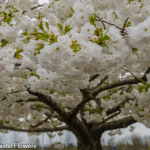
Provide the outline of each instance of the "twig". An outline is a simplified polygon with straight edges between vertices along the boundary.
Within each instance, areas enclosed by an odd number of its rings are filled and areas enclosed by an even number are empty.
[[[122,29],[121,33],[124,33],[124,30],[126,25],[129,18],[129,16],[125,21],[125,22]]]
[[[40,122],[35,125],[31,125],[31,127],[35,128],[43,124],[43,123],[48,121],[49,117],[47,117],[47,118]]]
[[[101,86],[108,78],[108,75],[106,75],[101,81],[101,82],[96,85],[96,86],[91,88],[91,90],[95,90],[96,88]]]
[[[133,73],[122,67],[120,68],[132,74],[135,79],[138,80],[138,79]]]
[[[104,23],[104,22],[100,17],[96,16],[97,17],[101,20],[95,20],[97,21],[101,21],[103,25],[104,29],[106,29],[106,27]],[[94,13],[94,15],[95,15],[95,14]]]
[[[91,76],[89,82],[93,81],[94,80],[98,77],[99,77],[99,74],[94,74],[96,75]]]
[[[100,19],[95,21],[100,21],[104,23],[106,23],[110,25],[112,25],[121,30],[123,29],[119,27],[114,24],[108,22],[101,19],[97,16],[96,17]]]

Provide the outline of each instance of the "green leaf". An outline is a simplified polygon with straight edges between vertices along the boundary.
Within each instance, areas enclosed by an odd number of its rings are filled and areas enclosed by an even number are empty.
[[[73,8],[70,6],[72,12],[74,12]]]
[[[45,24],[48,30],[49,30],[49,25],[47,21]]]
[[[8,40],[4,39],[2,39],[1,42],[2,42],[1,47],[3,47],[7,45],[9,43]]]
[[[39,25],[37,26],[43,31],[44,31],[43,26],[42,20],[41,20]]]
[[[28,36],[28,33],[26,28],[26,32],[25,30],[22,34]]]
[[[147,86],[149,86],[148,83],[141,79],[140,79],[143,84]]]
[[[23,49],[19,49],[21,50],[18,50],[14,53],[18,54],[24,51]]]
[[[110,101],[111,97],[109,96],[105,96],[102,98],[107,99],[109,99]]]
[[[117,93],[118,91],[118,89],[113,89],[112,91],[113,93]]]
[[[34,32],[34,33],[29,34],[37,37],[36,38],[35,40],[42,39],[40,40],[48,41],[49,35],[47,34],[42,33],[38,32]]]
[[[131,22],[130,21],[126,23],[125,27],[127,27],[131,26]]]
[[[117,12],[113,12],[114,16],[115,14],[115,19],[119,19],[116,13]]]
[[[128,4],[133,1],[135,0],[128,0],[128,3],[126,4]]]
[[[39,80],[40,79],[40,75],[39,77],[36,73],[33,72],[30,72],[31,77],[32,76],[36,76]]]
[[[89,18],[90,22],[92,25],[95,25],[96,13],[94,16],[92,14]]]
[[[136,52],[140,49],[136,48],[134,48],[132,49],[133,53],[138,53]]]
[[[101,114],[103,111],[103,109],[99,108],[96,112],[99,114]]]
[[[41,43],[38,43],[37,45],[38,47],[34,49],[39,52],[37,53],[40,54],[40,50],[43,49],[45,44]]]
[[[140,93],[144,91],[145,87],[146,86],[139,86],[138,90],[139,90]]]
[[[103,29],[101,28],[96,28],[96,30],[94,32],[95,35],[99,36],[101,33],[102,31],[103,33]]]
[[[73,52],[75,53],[81,50],[78,50],[80,49],[75,48],[74,48]]]
[[[107,34],[105,37],[104,35],[104,40],[110,40],[110,38]]]
[[[17,46],[17,49],[18,50],[16,50],[14,58],[21,59],[19,58],[23,57],[23,56],[19,54],[25,50],[21,49],[19,51]]]
[[[74,13],[70,13],[67,17],[72,17]]]
[[[68,26],[65,26],[65,34],[71,30],[73,28],[70,28],[70,25],[66,25]]]
[[[63,30],[63,26],[59,23],[58,22],[58,26],[61,31]]]
[[[147,86],[145,90],[145,93],[147,93],[149,87]]]
[[[56,92],[53,88],[51,91],[51,95],[52,94]]]
[[[8,120],[4,122],[6,123],[4,124],[10,124],[10,121]]]

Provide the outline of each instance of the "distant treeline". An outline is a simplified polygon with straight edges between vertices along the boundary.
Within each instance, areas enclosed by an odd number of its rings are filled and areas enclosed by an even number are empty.
[[[138,135],[134,135],[130,137],[127,137],[117,142],[115,142],[115,138],[114,137],[110,138],[110,139],[107,144],[107,145],[104,146],[103,144],[103,150],[111,150],[111,147],[117,147],[117,150],[150,150],[150,136],[141,137]]]

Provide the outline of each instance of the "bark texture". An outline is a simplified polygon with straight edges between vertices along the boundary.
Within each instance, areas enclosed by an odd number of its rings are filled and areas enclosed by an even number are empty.
[[[90,142],[93,144],[91,144],[86,147],[79,141],[78,140],[77,150],[102,150],[102,146],[101,145],[100,140],[101,139]]]

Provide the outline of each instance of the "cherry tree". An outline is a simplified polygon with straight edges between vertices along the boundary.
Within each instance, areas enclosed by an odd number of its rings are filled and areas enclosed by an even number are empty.
[[[78,150],[102,150],[100,139],[104,131],[109,130],[116,130],[109,135],[113,135],[114,133],[121,134],[120,128],[124,128],[133,123],[138,122],[143,123],[145,126],[150,127],[150,116],[149,118],[150,98],[150,36],[150,0],[51,0],[47,3],[42,5],[38,4],[38,0],[0,0],[0,99],[0,126],[1,132],[8,132],[8,130],[27,132],[31,134],[47,132],[50,138],[54,137],[51,132],[60,130],[59,135],[61,136],[63,130],[68,130],[74,133],[78,140]],[[63,144],[57,142],[54,147],[63,148]]]

